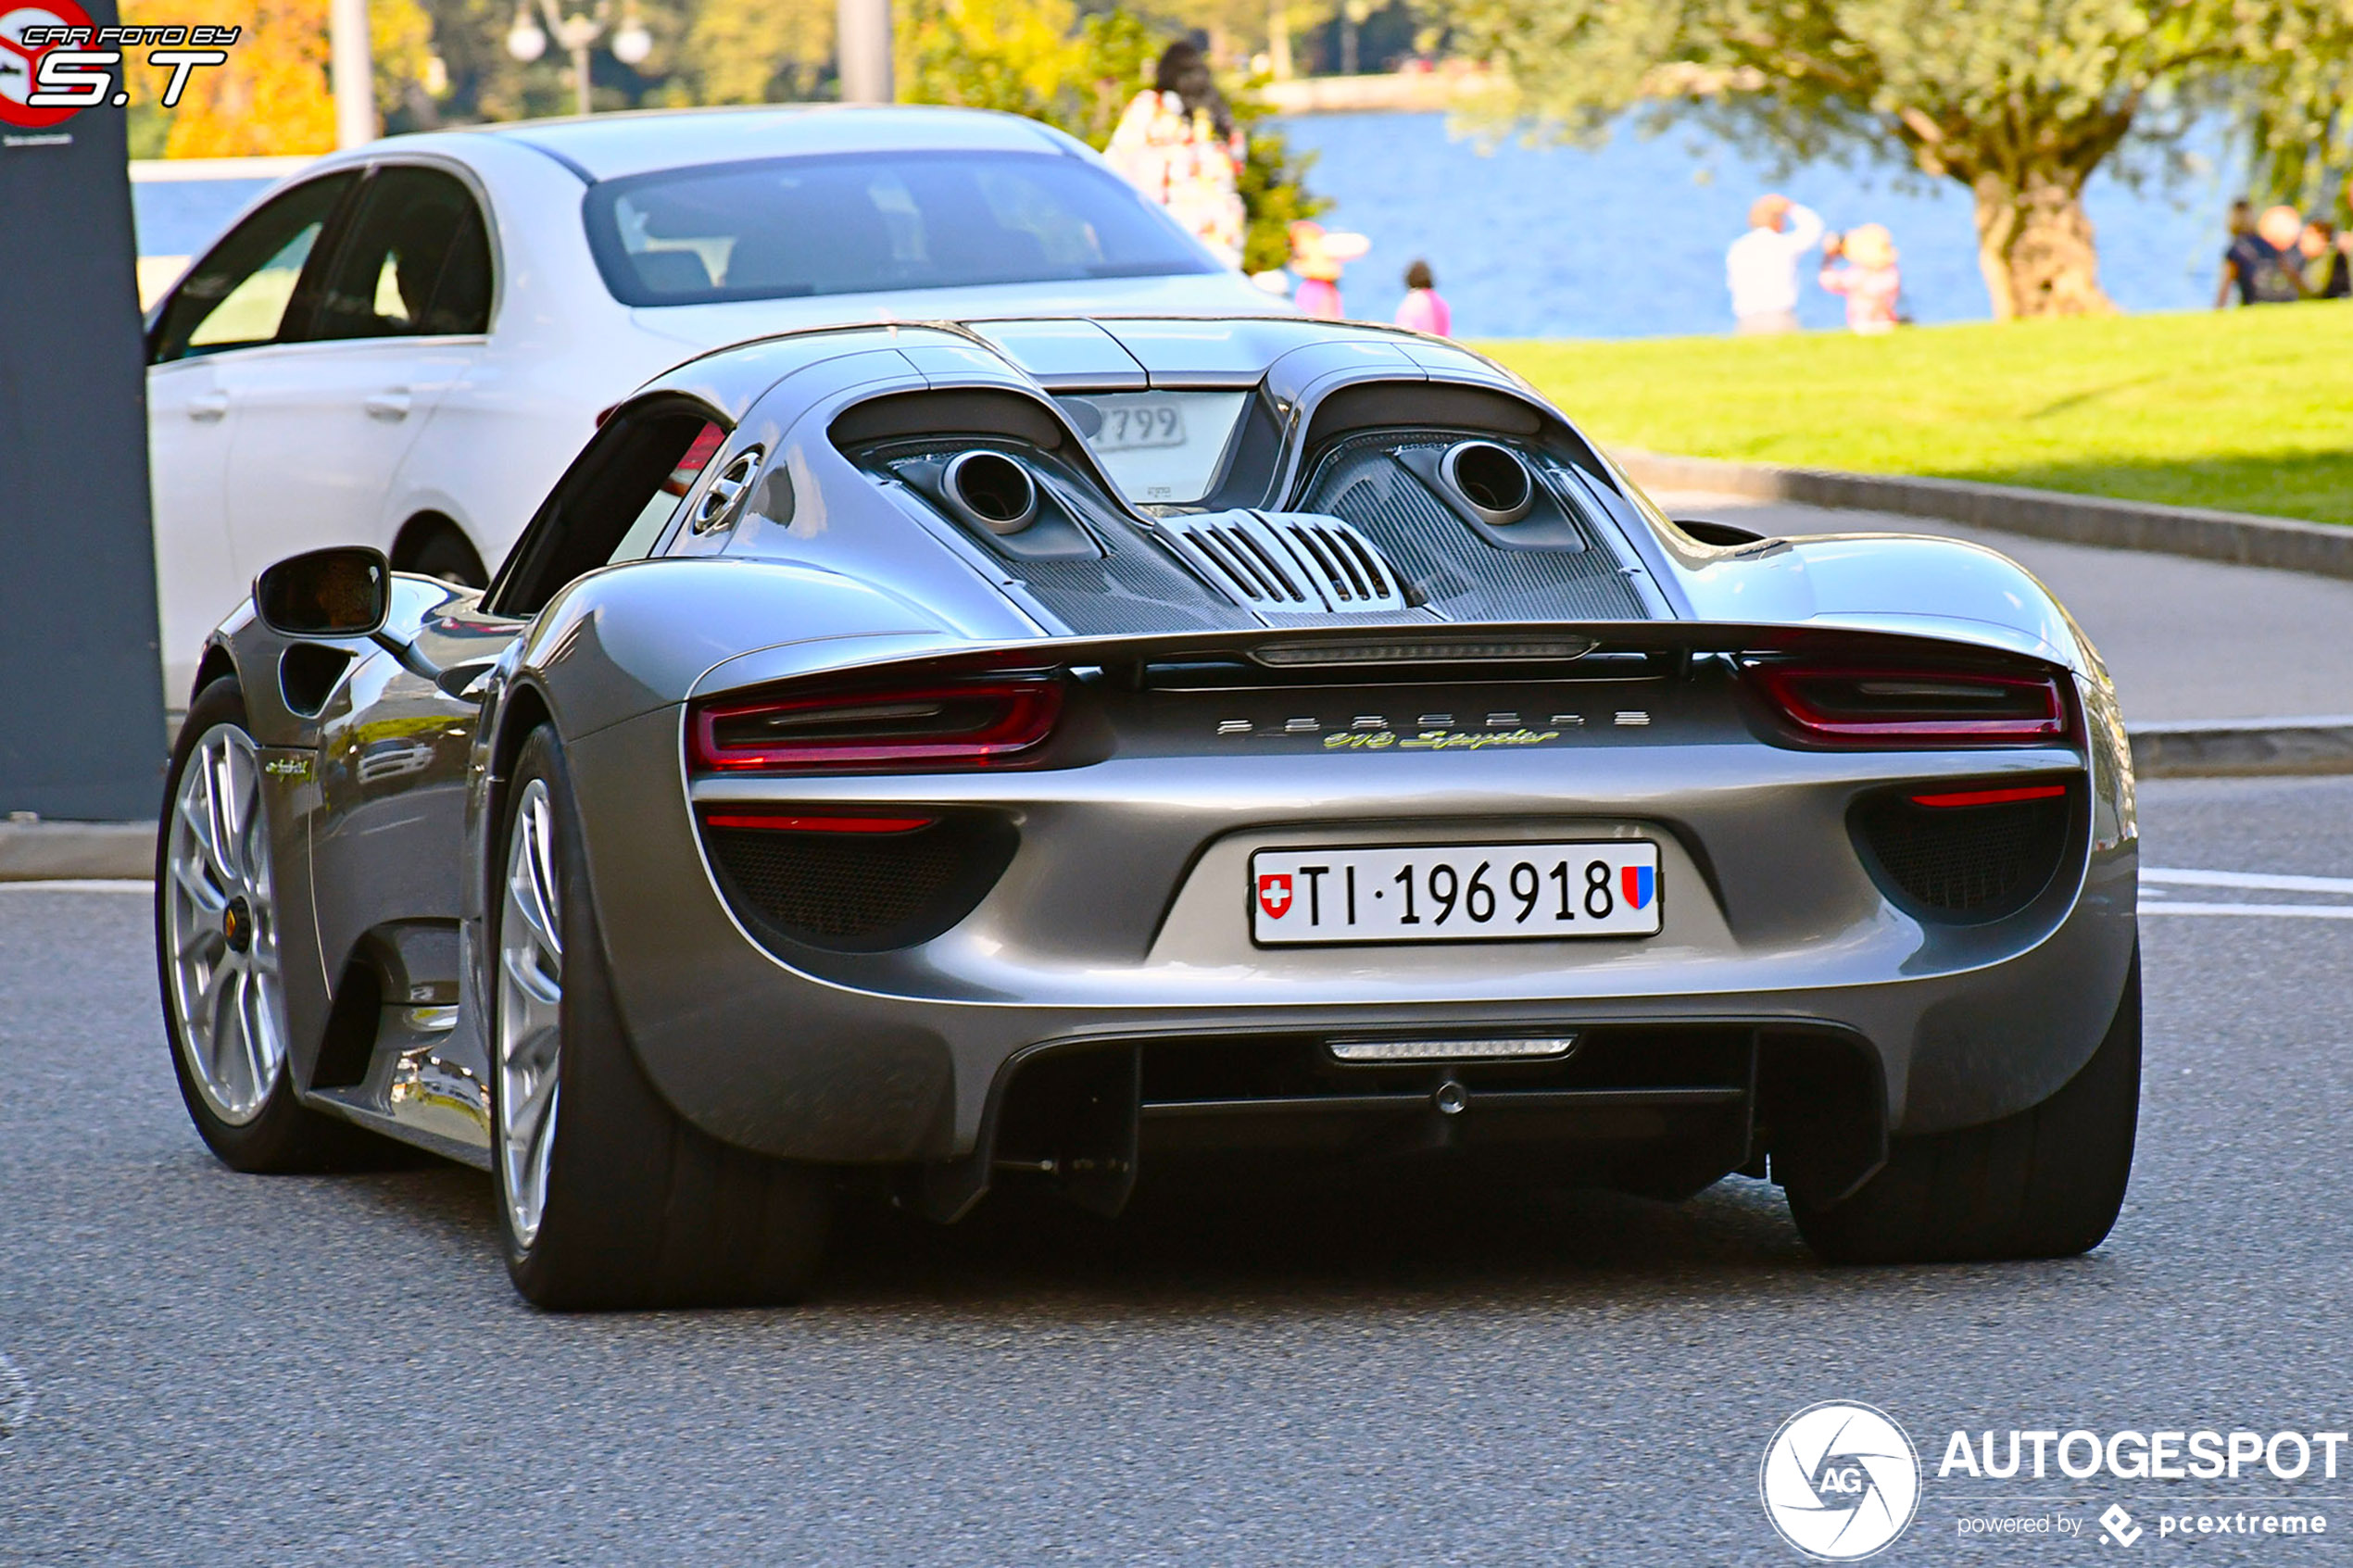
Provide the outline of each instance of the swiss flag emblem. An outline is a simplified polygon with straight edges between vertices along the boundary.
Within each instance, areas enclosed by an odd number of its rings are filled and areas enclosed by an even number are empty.
[[[1261,874],[1257,880],[1257,896],[1260,906],[1270,919],[1280,919],[1291,906],[1293,899],[1292,878],[1288,874]]]

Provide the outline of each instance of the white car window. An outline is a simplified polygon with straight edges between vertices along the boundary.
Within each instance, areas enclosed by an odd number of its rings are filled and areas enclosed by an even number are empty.
[[[589,190],[583,211],[591,247],[610,291],[625,305],[650,306],[1008,283],[1214,273],[1219,265],[1161,210],[1116,176],[1078,157],[1054,154],[901,153],[826,155],[667,169],[600,182]]]
[[[481,214],[470,191],[451,174],[422,167],[396,165],[380,168],[371,176],[331,269],[314,335],[326,339],[422,335],[466,335],[487,331],[493,269]]]
[[[357,175],[346,169],[283,192],[233,230],[191,270],[162,310],[151,347],[151,360],[157,363],[299,335],[304,323],[292,308],[297,287],[321,234]]]

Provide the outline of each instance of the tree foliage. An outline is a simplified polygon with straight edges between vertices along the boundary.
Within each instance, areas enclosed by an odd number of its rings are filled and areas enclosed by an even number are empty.
[[[1839,156],[1899,159],[1922,172],[1969,185],[1976,201],[1981,258],[1998,316],[2104,309],[2090,228],[2080,205],[2083,181],[2156,112],[2202,101],[2227,90],[2236,74],[2281,57],[2280,7],[2298,0],[1456,0],[1463,36],[1503,68],[1510,84],[1503,114],[1541,134],[1592,141],[1630,109],[1689,114],[1742,141],[1794,158]]]
[[[134,63],[126,72],[135,156],[181,157],[261,156],[325,152],[335,145],[335,120],[328,71],[328,0],[124,0],[120,16],[127,24],[237,24],[245,30],[224,65],[190,73],[179,105],[166,110],[156,101],[170,75]],[[395,112],[429,67],[431,22],[416,0],[370,0],[370,25],[379,112]]]

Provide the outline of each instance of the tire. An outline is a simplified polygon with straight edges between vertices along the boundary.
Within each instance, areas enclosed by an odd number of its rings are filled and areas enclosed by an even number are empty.
[[[396,562],[396,569],[437,578],[460,587],[476,588],[486,587],[488,577],[479,555],[466,536],[454,525],[433,526],[403,561]]]
[[[763,1158],[721,1143],[679,1118],[648,1081],[626,1037],[613,996],[565,764],[552,730],[543,725],[525,740],[506,795],[490,924],[493,1164],[504,1251],[516,1289],[535,1305],[559,1311],[780,1303],[804,1295],[817,1269],[828,1225],[832,1193],[822,1171]]]
[[[1792,1191],[1790,1207],[1804,1239],[1824,1260],[1843,1263],[1888,1263],[2058,1258],[2088,1252],[2107,1236],[2120,1209],[2130,1176],[2136,1129],[2142,1047],[2140,968],[2136,947],[2118,1010],[2102,1042],[2075,1077],[2042,1103],[1997,1123],[1892,1142],[1887,1163],[1856,1193],[1832,1206],[1817,1207]]]
[[[252,1173],[313,1172],[379,1165],[396,1151],[384,1139],[300,1104],[290,1069],[274,884],[259,789],[259,769],[240,686],[233,675],[208,683],[193,703],[180,732],[168,774],[157,848],[156,927],[158,977],[170,1056],[183,1102],[199,1134],[217,1157],[234,1170]]]

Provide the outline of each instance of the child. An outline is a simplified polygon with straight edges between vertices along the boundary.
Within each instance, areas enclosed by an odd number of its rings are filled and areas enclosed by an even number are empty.
[[[1899,320],[1900,277],[1896,251],[1887,228],[1869,223],[1843,236],[1832,235],[1824,241],[1825,264],[1819,275],[1820,287],[1845,296],[1847,325],[1856,333],[1871,334],[1891,332]],[[1835,269],[1828,263],[1843,255],[1846,265]]]
[[[1451,335],[1451,310],[1446,301],[1435,291],[1433,271],[1425,259],[1416,259],[1407,268],[1404,278],[1407,292],[1396,314],[1395,322],[1400,327],[1432,335],[1443,337]]]
[[[1344,265],[1364,256],[1370,248],[1368,240],[1360,234],[1327,231],[1322,225],[1303,219],[1288,225],[1292,249],[1290,270],[1300,280],[1293,301],[1306,316],[1330,320],[1342,320],[1343,310],[1339,284]]]

